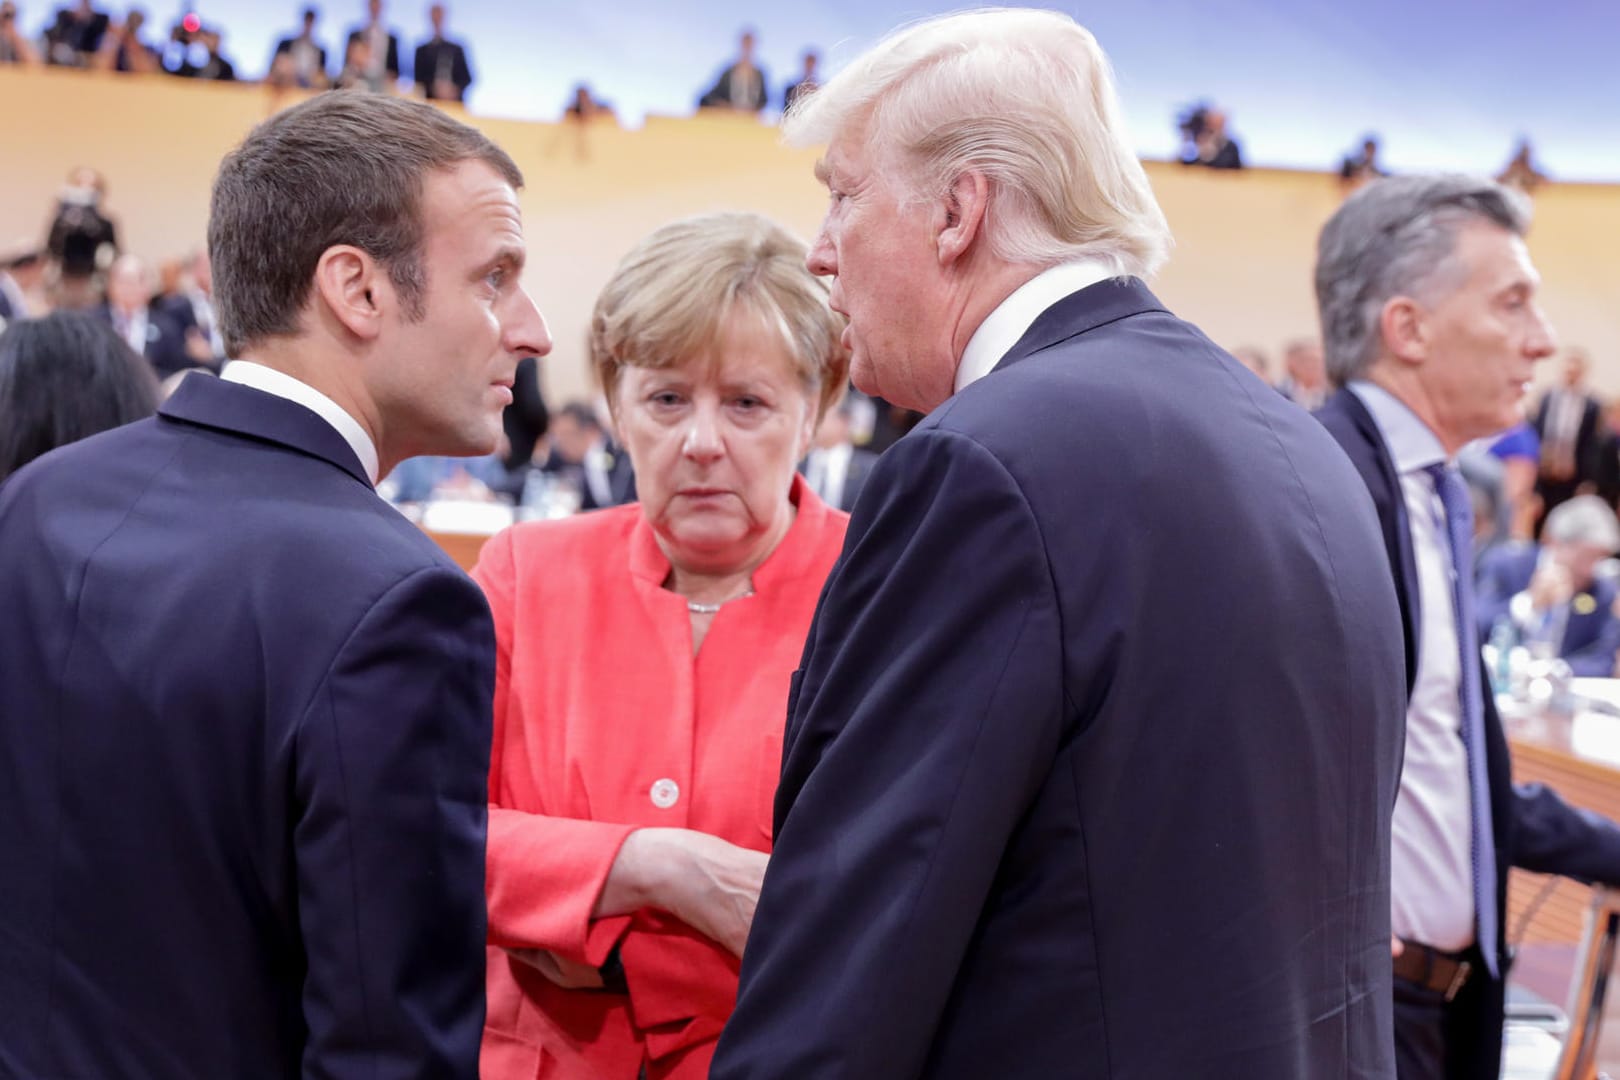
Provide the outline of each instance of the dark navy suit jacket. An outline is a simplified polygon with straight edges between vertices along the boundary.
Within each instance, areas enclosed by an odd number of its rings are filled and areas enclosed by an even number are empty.
[[[0,1075],[80,1078],[475,1077],[483,1013],[485,915],[482,891],[494,646],[491,620],[480,591],[418,530],[376,497],[351,449],[329,425],[304,407],[221,379],[187,379],[157,416],[47,454],[0,486]]]
[[[1504,911],[1509,866],[1620,885],[1620,829],[1590,814],[1570,808],[1553,791],[1538,784],[1514,787],[1507,741],[1492,696],[1487,694],[1484,701],[1487,753],[1498,877],[1497,904]],[[1353,393],[1340,391],[1315,415],[1351,458],[1376,506],[1387,555],[1387,572],[1392,572],[1402,610],[1409,696],[1416,677],[1419,634],[1418,580],[1405,501],[1391,455],[1371,414]],[[1452,1077],[1496,1077],[1500,1070],[1504,982],[1476,977],[1454,1003],[1452,1014],[1462,1019],[1450,1028]],[[1499,938],[1486,946],[1497,950],[1504,973],[1511,959],[1505,944],[1505,919],[1498,919]],[[1481,685],[1490,686],[1486,672]]]
[[[1393,1076],[1388,841],[1404,722],[1399,617],[1371,506],[1344,457],[1316,424],[1128,278],[1083,289],[1046,310],[991,374],[959,392],[880,458],[854,511],[846,546],[824,592],[790,699],[775,848],[743,962],[739,1004],[717,1052],[715,1080],[750,1078],[1269,1078]]]

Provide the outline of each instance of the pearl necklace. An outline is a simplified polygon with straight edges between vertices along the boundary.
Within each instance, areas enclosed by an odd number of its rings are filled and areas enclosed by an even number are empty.
[[[686,601],[689,612],[693,614],[711,615],[718,613],[725,604],[756,595],[751,585],[744,593],[726,600],[715,603],[701,603],[690,600]]]

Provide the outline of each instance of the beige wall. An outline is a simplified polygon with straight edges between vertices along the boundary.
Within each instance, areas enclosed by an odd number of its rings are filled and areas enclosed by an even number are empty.
[[[782,148],[774,130],[745,118],[651,119],[640,132],[482,119],[474,121],[511,153],[529,179],[523,199],[531,253],[526,282],[550,322],[558,346],[545,372],[553,403],[587,392],[582,343],[593,297],[625,250],[652,227],[678,216],[719,208],[753,209],[773,215],[807,238],[816,227],[825,199],[810,175],[814,154]],[[70,167],[86,163],[103,170],[125,247],[155,260],[181,255],[203,240],[209,187],[218,158],[257,122],[284,104],[261,87],[193,84],[163,76],[144,77],[0,68],[0,180],[0,248],[19,238],[43,235],[57,190]],[[1225,346],[1256,345],[1276,356],[1284,340],[1315,331],[1310,275],[1316,232],[1341,199],[1337,180],[1326,175],[1263,170],[1228,175],[1152,163],[1148,170],[1178,240],[1170,262],[1153,285],[1171,307]],[[1546,282],[1545,303],[1565,342],[1587,345],[1594,355],[1594,379],[1602,391],[1620,392],[1620,186],[1558,186],[1539,194],[1531,248]]]

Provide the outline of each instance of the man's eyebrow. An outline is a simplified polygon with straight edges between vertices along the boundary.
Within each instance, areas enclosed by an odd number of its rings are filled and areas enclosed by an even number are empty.
[[[526,249],[515,245],[504,245],[494,255],[483,264],[484,271],[503,265],[515,272],[523,269],[526,263]]]

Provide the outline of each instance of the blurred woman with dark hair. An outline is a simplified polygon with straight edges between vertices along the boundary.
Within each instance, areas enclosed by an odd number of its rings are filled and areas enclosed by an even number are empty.
[[[0,482],[46,451],[154,414],[158,395],[156,380],[145,360],[134,353],[109,324],[87,313],[64,311],[39,319],[14,322],[0,336]]]

